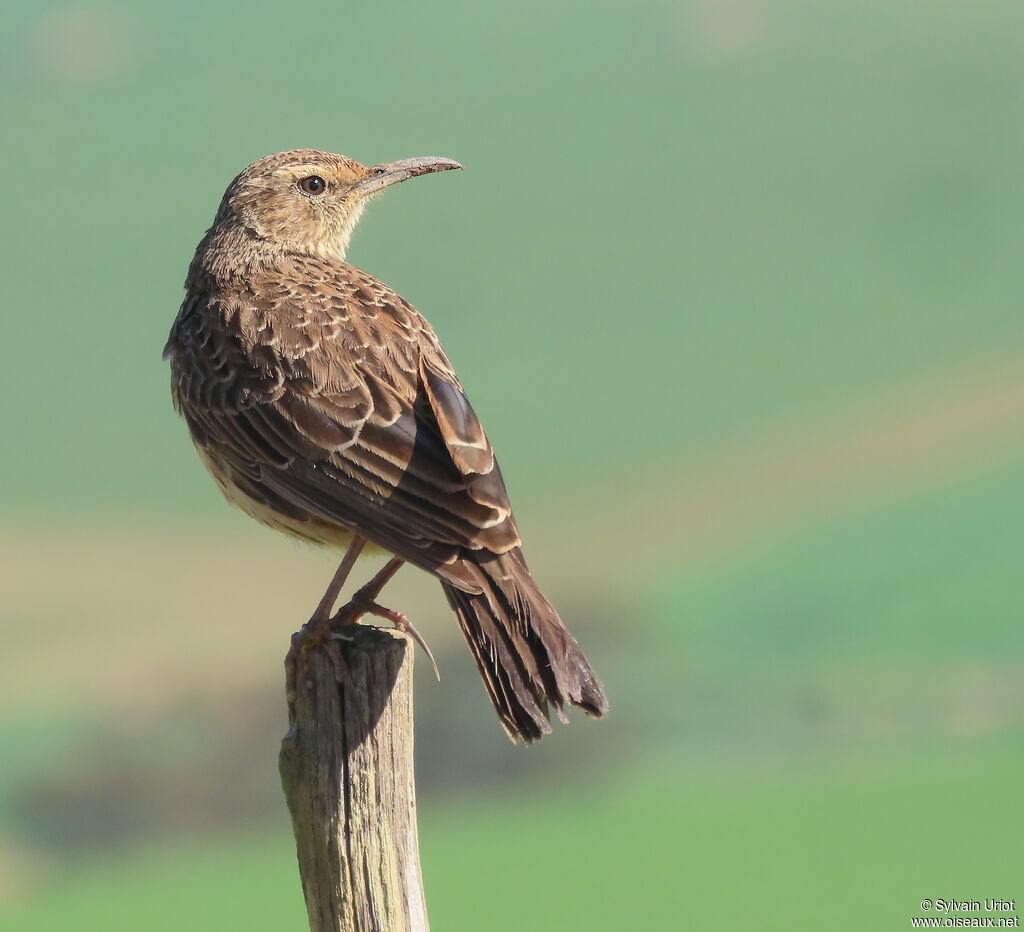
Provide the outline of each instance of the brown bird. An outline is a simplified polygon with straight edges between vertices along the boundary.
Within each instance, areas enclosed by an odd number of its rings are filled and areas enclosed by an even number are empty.
[[[529,573],[499,467],[485,433],[429,323],[411,305],[384,284],[344,261],[351,235],[369,200],[388,186],[419,175],[463,167],[447,158],[417,158],[367,167],[345,156],[304,149],[270,155],[250,165],[230,183],[211,227],[196,250],[185,284],[186,293],[163,354],[171,363],[173,404],[186,421],[199,455],[229,501],[268,526],[307,541],[348,548],[335,577],[302,634],[303,645],[330,644],[331,626],[377,613],[408,629],[406,617],[375,602],[380,590],[405,561],[438,577],[477,663],[489,695],[510,738],[531,741],[549,732],[548,702],[563,720],[566,701],[597,717],[607,712],[606,694],[576,642]],[[332,620],[333,606],[357,556],[367,543],[394,555]]]

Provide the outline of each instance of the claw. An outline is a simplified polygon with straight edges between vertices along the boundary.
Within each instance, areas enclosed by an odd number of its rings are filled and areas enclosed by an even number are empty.
[[[366,613],[385,618],[391,622],[396,629],[409,634],[412,638],[423,650],[432,666],[436,679],[440,682],[439,668],[429,647],[407,616],[400,612],[385,607],[373,601],[366,609]]]

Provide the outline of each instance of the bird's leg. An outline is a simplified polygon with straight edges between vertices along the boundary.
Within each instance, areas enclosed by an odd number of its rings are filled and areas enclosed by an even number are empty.
[[[431,663],[436,677],[440,680],[438,667],[430,649],[426,642],[406,616],[402,613],[384,607],[375,601],[383,587],[387,584],[404,562],[400,557],[393,557],[371,580],[357,591],[349,602],[338,612],[338,616],[345,615],[345,621],[356,621],[365,613],[388,619],[399,630],[408,633],[423,650]]]
[[[367,583],[356,592],[347,604],[337,614],[352,613],[356,620],[362,614],[367,613],[384,587],[403,564],[404,560],[398,557],[392,557],[384,567]]]
[[[294,692],[295,663],[298,655],[318,645],[323,646],[331,659],[338,682],[343,682],[346,677],[346,667],[337,644],[331,639],[332,609],[359,555],[366,543],[365,538],[354,536],[324,595],[310,619],[292,638],[292,643],[286,658],[286,690],[290,697]]]
[[[364,538],[355,536],[333,577],[325,593],[308,624],[321,625],[331,618],[331,612],[356,560],[366,543]]]

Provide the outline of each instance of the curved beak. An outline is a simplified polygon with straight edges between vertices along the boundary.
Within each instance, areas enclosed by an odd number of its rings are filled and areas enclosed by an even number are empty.
[[[464,169],[461,164],[453,160],[439,157],[418,157],[377,165],[369,168],[367,177],[350,188],[346,194],[356,193],[362,196],[374,193],[390,185],[424,174],[455,169]]]

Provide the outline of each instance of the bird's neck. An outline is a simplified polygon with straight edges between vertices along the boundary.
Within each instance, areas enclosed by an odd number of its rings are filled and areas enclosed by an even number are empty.
[[[348,244],[362,209],[353,211],[343,229],[323,242],[303,244],[302,248],[266,239],[241,223],[217,224],[210,228],[197,248],[186,283],[187,288],[204,279],[212,278],[218,281],[245,278],[280,267],[299,257],[309,257],[345,264]]]
[[[187,289],[200,281],[211,278],[219,280],[250,276],[254,270],[273,266],[275,252],[268,243],[258,238],[241,226],[216,225],[209,229],[199,244],[194,255],[186,282]]]

